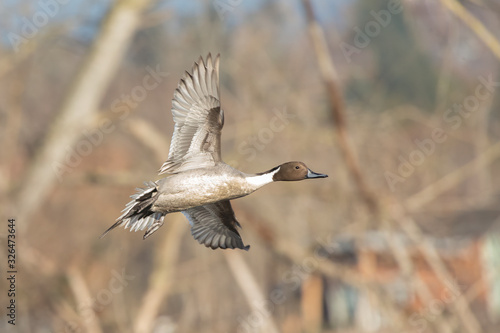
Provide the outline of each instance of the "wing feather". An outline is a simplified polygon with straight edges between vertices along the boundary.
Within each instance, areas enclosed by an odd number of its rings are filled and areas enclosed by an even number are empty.
[[[193,236],[199,243],[204,245],[213,249],[220,248],[224,249],[229,248],[233,249],[236,248],[248,250],[250,246],[245,246],[236,228],[239,224],[236,220],[231,206],[229,200],[225,200],[211,204],[192,208],[182,212],[188,219],[191,225],[191,232]]]
[[[170,173],[176,173],[195,168],[201,168],[207,166],[213,166],[221,161],[220,150],[220,138],[224,120],[223,112],[220,107],[219,88],[219,54],[213,61],[210,53],[205,62],[201,57],[194,65],[192,73],[186,72],[180,81],[174,95],[172,103],[172,113],[175,124],[168,159],[159,170],[159,174]]]

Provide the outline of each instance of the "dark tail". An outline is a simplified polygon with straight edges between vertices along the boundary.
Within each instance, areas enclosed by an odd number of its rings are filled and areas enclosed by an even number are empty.
[[[118,217],[115,223],[100,236],[100,238],[104,237],[108,232],[117,227],[122,226],[126,229],[130,227],[130,231],[144,230],[147,226],[147,230],[144,236],[144,239],[148,237],[163,225],[163,221],[165,214],[151,211],[153,205],[157,198],[158,191],[158,183],[150,181],[143,184],[147,187],[145,188],[136,188],[137,193],[131,196],[132,200],[126,206],[122,211],[122,215]]]

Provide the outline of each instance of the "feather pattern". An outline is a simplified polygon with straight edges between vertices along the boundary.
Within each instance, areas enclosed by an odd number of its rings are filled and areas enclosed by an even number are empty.
[[[228,248],[232,249],[236,248],[248,250],[250,246],[245,246],[236,228],[241,227],[236,219],[229,200],[225,200],[214,203],[188,209],[182,212],[187,218],[191,225],[191,232],[194,238],[201,244],[214,249],[220,248],[224,249]]]
[[[144,238],[148,237],[162,225],[165,213],[151,211],[152,206],[157,197],[158,183],[150,181],[144,183],[147,188],[136,188],[137,193],[131,196],[133,200],[129,202],[123,210],[121,215],[112,226],[101,235],[101,238],[105,236],[108,232],[117,227],[122,226],[126,229],[130,228],[131,233],[133,231],[143,230],[147,228]]]
[[[186,72],[180,81],[174,95],[171,109],[175,125],[167,161],[162,166],[159,171],[160,175],[166,173],[176,173],[196,168],[201,168],[214,165],[221,160],[220,149],[220,140],[221,132],[224,122],[224,114],[220,107],[219,88],[219,54],[213,61],[210,53],[205,62],[201,56],[194,66],[191,73]]]

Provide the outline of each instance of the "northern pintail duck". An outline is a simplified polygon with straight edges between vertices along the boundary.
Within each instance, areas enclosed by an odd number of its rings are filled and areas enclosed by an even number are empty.
[[[324,178],[328,175],[312,172],[303,162],[287,162],[262,173],[246,174],[224,163],[221,158],[221,132],[224,122],[224,113],[221,108],[219,94],[219,54],[213,62],[210,53],[205,62],[201,57],[194,65],[191,73],[186,72],[180,81],[174,95],[171,109],[175,125],[167,161],[160,167],[159,174],[168,174],[168,176],[157,181],[145,182],[146,188],[137,188],[137,193],[131,196],[132,200],[126,206],[122,214],[103,236],[115,227],[122,226],[133,231],[146,230],[143,239],[147,238],[163,225],[165,215],[174,212],[182,212],[190,222],[192,235],[200,243],[213,249],[220,248],[236,248],[248,250],[250,246],[245,246],[236,228],[241,227],[230,204],[230,200],[248,195],[265,185],[277,181],[296,181],[313,178]]]

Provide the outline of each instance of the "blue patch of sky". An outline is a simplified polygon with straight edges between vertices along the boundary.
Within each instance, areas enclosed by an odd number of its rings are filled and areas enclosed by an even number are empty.
[[[71,28],[68,32],[69,35],[80,39],[92,39],[99,27],[99,25],[111,1],[109,0],[102,1],[94,0],[40,0],[36,1],[16,0],[3,0],[3,4],[2,23],[0,27],[1,40],[4,45],[10,45],[13,35],[19,36],[28,42],[46,29],[59,25],[66,25]]]
[[[273,4],[290,9],[287,13],[291,12],[293,16],[290,21],[284,20],[280,20],[285,23],[283,35],[294,39],[298,32],[304,30],[305,18],[302,1],[300,0],[207,0],[190,1],[178,0],[166,0],[159,3],[166,8],[171,8],[177,17],[194,17],[202,15],[209,15],[205,12],[210,9],[221,20],[222,24],[229,29],[237,27],[242,24],[246,24],[245,17],[251,17],[255,15],[269,4]],[[344,30],[350,26],[346,19],[345,14],[346,10],[357,2],[353,0],[338,0],[334,1],[312,0],[312,3],[315,10],[315,14],[320,24],[331,25],[332,21],[337,29]],[[174,25],[175,29],[182,29],[182,22],[176,22]]]
[[[67,24],[72,28],[66,33],[71,37],[83,41],[92,41],[99,29],[102,21],[113,0],[65,0],[60,3],[56,0],[40,0],[36,1],[24,0],[2,0],[5,11],[2,15],[9,19],[0,24],[1,41],[6,45],[11,44],[7,34],[13,33],[23,37],[23,30],[30,24],[40,31],[53,24]],[[300,0],[207,0],[190,1],[182,0],[163,0],[155,3],[151,11],[171,8],[175,16],[167,19],[169,21],[178,21],[176,27],[182,29],[182,17],[194,17],[207,14],[206,10],[212,10],[216,16],[219,16],[216,9],[217,5],[230,10],[225,12],[223,23],[229,28],[236,26],[245,22],[241,17],[254,15],[266,5],[274,1],[284,3],[295,11],[299,17],[304,17],[302,4]],[[342,14],[347,6],[353,5],[354,1],[350,0],[324,1],[312,0],[318,20],[323,24],[334,22],[336,27],[340,28],[345,25]],[[289,25],[283,29],[291,29],[289,36],[294,34],[293,30],[304,28],[296,23]],[[46,23],[40,24],[44,22],[44,17],[48,18]]]

